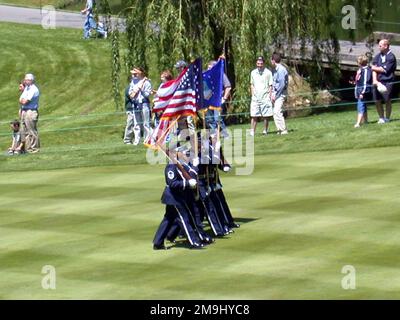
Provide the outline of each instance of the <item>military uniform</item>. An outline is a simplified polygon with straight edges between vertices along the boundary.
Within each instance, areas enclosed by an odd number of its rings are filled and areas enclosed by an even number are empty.
[[[187,189],[185,192],[185,202],[188,209],[191,214],[194,229],[197,231],[199,237],[204,244],[209,244],[214,242],[212,238],[204,229],[203,222],[205,214],[204,205],[199,194],[194,194],[200,192],[195,190]],[[178,235],[181,231],[180,225],[179,225],[177,220],[174,225],[168,234],[167,239],[173,242]],[[190,164],[183,163],[182,165],[192,178],[197,180],[198,176],[198,168],[197,168]]]
[[[153,241],[154,249],[165,249],[164,241],[176,220],[183,231],[191,245],[192,248],[201,248],[202,246],[200,237],[193,226],[193,222],[191,222],[191,217],[190,212],[185,202],[185,198],[186,196],[185,191],[190,188],[189,183],[183,176],[182,172],[178,169],[176,164],[168,164],[165,169],[165,178],[167,186],[165,188],[162,197],[161,202],[166,205],[166,211],[163,219],[156,233]]]
[[[224,228],[218,216],[217,210],[214,205],[210,198],[211,190],[209,182],[209,164],[199,164],[199,193],[202,204],[203,214],[207,219],[212,230],[215,236],[223,236],[228,232]]]
[[[209,147],[212,150],[213,164],[210,164],[209,168],[210,172],[210,186],[212,190],[211,194],[211,198],[216,208],[220,218],[222,224],[225,225],[225,230],[228,229],[228,232],[232,232],[231,228],[238,228],[239,224],[235,223],[229,207],[222,189],[223,188],[222,184],[220,180],[218,169],[225,171],[226,170],[230,171],[230,165],[224,163],[222,149],[218,152],[215,151],[213,147]]]

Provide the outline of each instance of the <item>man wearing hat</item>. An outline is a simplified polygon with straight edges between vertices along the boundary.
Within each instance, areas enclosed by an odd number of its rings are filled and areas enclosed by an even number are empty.
[[[35,84],[35,78],[33,74],[26,74],[24,80],[25,87],[20,97],[19,101],[21,105],[20,113],[23,124],[22,137],[22,141],[25,141],[26,145],[26,151],[32,153],[38,152],[40,147],[40,143],[38,131],[37,127],[39,114],[38,115],[39,103],[39,98],[40,94],[39,90]]]
[[[257,68],[251,72],[251,91],[252,97],[250,110],[251,118],[251,128],[250,135],[254,136],[257,124],[259,118],[264,118],[264,127],[263,134],[266,135],[268,131],[268,118],[273,116],[273,110],[271,98],[272,92],[273,81],[273,77],[272,72],[265,67],[265,60],[263,56],[259,56],[256,61]]]
[[[184,60],[179,60],[175,65],[174,67],[177,71],[179,76],[182,72],[188,65]]]
[[[132,108],[132,112],[127,112],[127,125],[125,131],[124,139],[125,143],[130,143],[132,132],[132,128],[133,126],[134,140],[134,145],[139,145],[141,133],[143,133],[145,141],[151,132],[150,123],[150,102],[149,98],[152,92],[152,86],[150,80],[145,75],[145,70],[141,67],[135,67],[131,70],[132,78],[128,92]]]

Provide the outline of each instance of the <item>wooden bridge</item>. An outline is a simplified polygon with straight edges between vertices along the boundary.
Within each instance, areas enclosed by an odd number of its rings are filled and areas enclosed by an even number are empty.
[[[354,43],[350,41],[339,41],[340,45],[339,61],[340,67],[343,70],[355,71],[358,69],[357,58],[361,55],[366,54],[370,56],[370,51],[365,42],[360,42]],[[292,56],[290,60],[291,63],[300,64],[306,61],[312,61],[312,53],[311,49],[306,49],[305,53],[301,53],[300,44],[297,44],[292,47]],[[389,38],[391,41],[400,42],[400,34],[394,34],[375,32],[374,35],[375,43],[371,60],[377,54],[379,53],[378,43],[380,39]],[[400,45],[391,45],[391,49],[397,59],[397,66],[396,75],[400,77]],[[326,55],[322,55],[322,59],[321,63],[326,69],[331,67],[330,61]]]

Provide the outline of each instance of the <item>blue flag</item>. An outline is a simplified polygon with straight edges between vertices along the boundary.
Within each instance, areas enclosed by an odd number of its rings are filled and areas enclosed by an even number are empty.
[[[224,66],[224,59],[220,59],[211,69],[204,72],[203,73],[204,100],[203,108],[207,108],[210,106],[217,107],[221,107],[222,103],[223,88]]]

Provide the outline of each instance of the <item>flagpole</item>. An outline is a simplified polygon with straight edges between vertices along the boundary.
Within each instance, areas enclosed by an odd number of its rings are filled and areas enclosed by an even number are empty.
[[[160,138],[156,141],[156,145],[159,145],[160,142],[170,130],[176,123],[180,118],[181,116],[180,114],[169,126],[166,131],[164,131]]]

